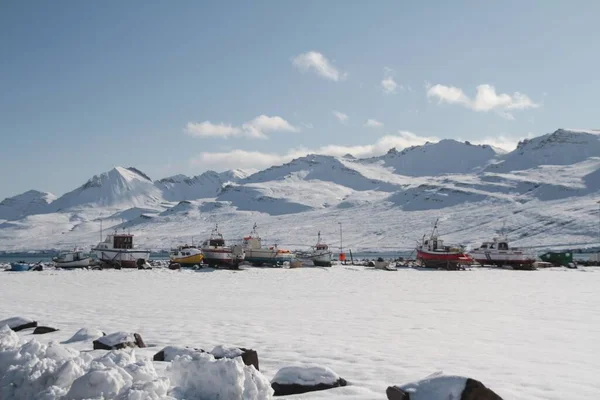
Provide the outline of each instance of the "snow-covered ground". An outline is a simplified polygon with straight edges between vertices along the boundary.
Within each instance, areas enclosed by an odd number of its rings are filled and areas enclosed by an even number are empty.
[[[120,331],[140,333],[149,348],[134,350],[137,361],[148,359],[166,345],[199,347],[208,350],[222,344],[257,349],[261,371],[270,381],[281,367],[317,365],[330,368],[350,383],[347,387],[297,396],[303,399],[383,399],[387,386],[417,381],[439,371],[478,379],[505,399],[595,399],[600,391],[600,345],[598,341],[600,334],[600,269],[584,268],[573,270],[555,268],[530,272],[485,269],[457,272],[403,270],[388,272],[348,266],[337,266],[332,268],[270,269],[252,268],[240,271],[172,271],[161,269],[146,271],[47,271],[36,273],[0,273],[0,320],[14,316],[29,317],[61,331],[34,337],[40,341],[67,341],[82,327],[96,328],[108,333]],[[154,362],[158,376],[168,376],[167,363]],[[66,344],[80,350],[91,349],[91,341]],[[18,332],[22,338],[31,339],[30,331]],[[176,371],[186,367],[180,363],[175,367]]]

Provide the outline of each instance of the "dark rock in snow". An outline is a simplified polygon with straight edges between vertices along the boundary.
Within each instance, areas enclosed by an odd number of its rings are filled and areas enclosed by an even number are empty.
[[[0,327],[6,325],[12,330],[16,332],[19,331],[30,328],[34,328],[38,326],[38,322],[27,318],[21,317],[13,317],[0,321]]]
[[[342,387],[347,385],[347,381],[328,368],[320,367],[285,367],[278,371],[270,384],[274,391],[274,396],[284,396],[331,389],[338,387]]]
[[[438,400],[456,399],[459,400],[502,400],[502,398],[478,381],[473,379],[455,376],[447,376],[439,375],[416,382],[400,386],[391,386],[387,388],[386,393],[388,400],[413,400],[417,399]]]
[[[241,357],[244,364],[248,366],[252,365],[259,371],[259,364],[258,355],[256,351],[252,349],[241,348],[233,347],[226,347],[221,345],[215,347],[211,352],[215,359],[226,358],[230,358]]]
[[[105,350],[122,349],[128,347],[137,347],[142,348],[147,347],[138,333],[117,332],[99,338],[93,341],[93,350],[98,350],[96,349]]]
[[[44,334],[53,332],[58,331],[58,329],[50,327],[44,326],[37,326],[33,332],[34,335],[40,334]]]

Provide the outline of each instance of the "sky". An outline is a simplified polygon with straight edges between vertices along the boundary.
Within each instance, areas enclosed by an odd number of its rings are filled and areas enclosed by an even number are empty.
[[[366,157],[383,154],[391,147],[401,148],[446,138],[490,144],[510,150],[520,139],[545,134],[560,128],[600,128],[597,119],[600,54],[598,50],[600,1],[456,1],[452,2],[366,1],[150,1],[50,2],[5,0],[0,5],[0,199],[32,189],[62,194],[86,182],[92,176],[118,166],[135,166],[155,180],[177,174],[197,175],[207,170],[262,169],[310,153]]]

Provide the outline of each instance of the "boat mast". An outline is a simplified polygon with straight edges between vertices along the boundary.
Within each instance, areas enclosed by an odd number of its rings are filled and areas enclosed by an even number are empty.
[[[337,223],[340,225],[340,254],[344,253],[343,252],[343,244],[342,227],[342,222]]]
[[[433,237],[437,229],[437,225],[439,220],[439,218],[437,218],[434,225],[430,238],[434,238]]]

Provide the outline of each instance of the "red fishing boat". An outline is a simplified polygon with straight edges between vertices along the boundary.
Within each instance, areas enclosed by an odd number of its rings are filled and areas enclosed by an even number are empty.
[[[461,269],[465,266],[473,264],[473,260],[464,250],[463,246],[445,246],[443,240],[438,237],[437,227],[438,221],[437,219],[431,234],[428,238],[424,235],[421,241],[417,246],[417,259],[422,266],[430,268],[455,269]]]

